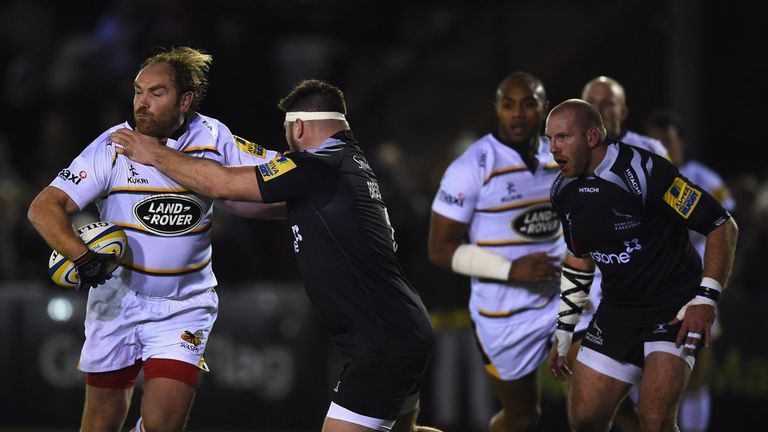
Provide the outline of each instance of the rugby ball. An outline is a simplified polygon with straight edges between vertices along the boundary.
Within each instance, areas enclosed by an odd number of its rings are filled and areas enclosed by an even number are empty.
[[[109,222],[95,222],[83,226],[75,230],[77,234],[90,249],[102,253],[115,253],[118,257],[115,266],[110,271],[115,269],[126,255],[128,245],[126,233],[121,227]],[[49,259],[48,273],[53,282],[62,287],[69,288],[79,288],[80,279],[76,268],[72,262],[54,249]]]

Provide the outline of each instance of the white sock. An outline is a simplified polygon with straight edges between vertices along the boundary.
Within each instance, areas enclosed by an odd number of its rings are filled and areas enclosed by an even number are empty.
[[[708,387],[703,387],[695,392],[686,392],[683,397],[680,408],[679,419],[679,424],[684,432],[702,432],[708,429],[711,412],[711,397]]]

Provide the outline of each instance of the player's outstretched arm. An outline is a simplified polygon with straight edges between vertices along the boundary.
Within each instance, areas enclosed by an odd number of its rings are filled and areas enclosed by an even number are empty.
[[[214,161],[202,158],[195,158],[164,146],[158,139],[127,129],[119,129],[111,135],[112,142],[116,144],[116,152],[140,163],[153,166],[172,179],[190,189],[203,195],[219,199],[243,201],[262,201],[260,190],[257,182],[255,168],[251,166],[223,166]]]
[[[217,208],[221,208],[229,212],[242,217],[262,219],[284,219],[287,215],[287,209],[284,202],[271,204],[255,202],[223,200],[217,200],[215,204]]]

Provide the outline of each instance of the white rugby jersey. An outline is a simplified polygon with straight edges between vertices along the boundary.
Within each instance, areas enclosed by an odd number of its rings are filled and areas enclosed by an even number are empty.
[[[113,274],[118,281],[139,294],[155,297],[175,298],[186,297],[216,286],[217,282],[211,266],[211,227],[213,212],[213,200],[189,191],[153,167],[134,162],[122,155],[117,155],[109,136],[119,128],[133,128],[126,122],[108,129],[83,150],[79,156],[51,182],[51,186],[61,189],[82,209],[95,200],[101,220],[115,223],[125,229],[128,239],[129,251],[122,264]],[[257,165],[274,158],[276,153],[233,135],[225,125],[213,118],[191,112],[188,121],[177,134],[168,139],[166,145],[189,155],[214,160],[224,165]]]
[[[626,131],[619,141],[653,152],[664,157],[668,160],[670,159],[669,153],[664,145],[659,140],[631,131]]]
[[[529,170],[518,152],[498,141],[492,134],[487,134],[474,143],[447,168],[432,206],[434,212],[456,221],[469,224],[469,239],[470,243],[514,260],[522,256],[536,252],[562,257],[566,249],[559,220],[550,203],[550,187],[559,170],[549,150],[549,140],[541,136],[536,157],[539,162],[535,174]],[[472,277],[471,312],[490,317],[505,317],[522,309],[543,307],[555,298],[559,288],[559,280],[541,284],[516,285]]]
[[[699,162],[691,160],[683,164],[679,169],[681,173],[692,182],[696,184],[716,198],[725,209],[731,212],[735,209],[735,201],[732,197],[723,179],[713,170]],[[690,238],[692,243],[703,259],[706,241],[706,237],[694,231],[689,230]]]

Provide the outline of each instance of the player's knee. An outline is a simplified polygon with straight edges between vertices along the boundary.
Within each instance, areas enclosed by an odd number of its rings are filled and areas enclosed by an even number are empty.
[[[180,432],[184,430],[184,421],[180,421],[168,418],[159,413],[156,415],[143,415],[142,420],[142,425],[141,425],[143,432]]]
[[[569,421],[572,431],[577,432],[607,431],[610,423],[610,419],[606,419],[578,412],[573,412],[569,414]]]
[[[643,410],[641,409],[638,413],[640,422],[641,430],[646,431],[654,431],[671,430],[675,423],[675,414],[664,409],[652,410],[647,409]]]
[[[520,432],[533,430],[540,420],[541,415],[541,411],[539,407],[538,407],[527,413],[518,413],[514,415],[510,415],[503,410],[498,413],[491,419],[490,426],[490,430],[493,432]]]

